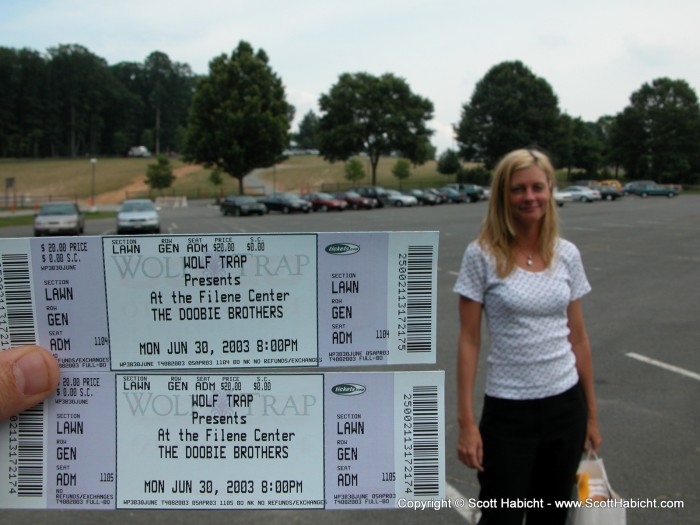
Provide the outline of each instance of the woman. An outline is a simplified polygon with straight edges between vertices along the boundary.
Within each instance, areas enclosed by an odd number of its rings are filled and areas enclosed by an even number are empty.
[[[458,346],[458,417],[460,428],[458,454],[461,461],[478,471],[482,509],[481,524],[521,525],[525,513],[529,523],[564,524],[567,510],[556,509],[553,501],[570,499],[578,463],[584,449],[591,445],[596,451],[602,441],[597,422],[590,347],[579,299],[590,290],[577,247],[559,237],[558,220],[553,194],[555,183],[554,170],[547,156],[538,151],[522,149],[507,154],[496,168],[486,217],[478,239],[467,247],[454,291],[459,294],[460,332]],[[484,404],[481,420],[478,426],[473,411],[473,392],[480,348],[482,310],[486,317],[491,343]]]

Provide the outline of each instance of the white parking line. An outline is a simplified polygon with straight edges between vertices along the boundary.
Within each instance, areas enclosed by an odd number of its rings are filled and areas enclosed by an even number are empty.
[[[456,501],[466,502],[467,499],[455,488],[450,484],[446,482],[446,497],[452,502],[452,506],[467,523],[471,525],[477,523],[480,516],[480,512],[477,509],[469,508],[469,505],[455,505]]]
[[[626,355],[631,358],[656,366],[693,379],[700,381],[700,374],[669,364],[641,355],[634,353],[627,353]]]

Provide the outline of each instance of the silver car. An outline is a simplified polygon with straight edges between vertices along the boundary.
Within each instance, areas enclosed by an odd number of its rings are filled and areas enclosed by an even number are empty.
[[[390,189],[392,190],[386,190],[386,197],[392,205],[397,207],[408,206],[414,206],[418,204],[418,199],[414,196],[405,195],[400,192],[396,190]]]
[[[79,235],[84,232],[84,216],[76,204],[72,202],[51,202],[43,205],[34,220],[34,235],[36,236],[57,234]]]
[[[124,201],[117,215],[117,234],[128,233],[160,233],[160,223],[159,210],[150,199],[135,199]]]
[[[570,187],[564,188],[563,192],[570,193],[574,201],[585,202],[592,202],[597,200],[601,200],[601,195],[599,191],[591,188],[580,186],[568,186]]]

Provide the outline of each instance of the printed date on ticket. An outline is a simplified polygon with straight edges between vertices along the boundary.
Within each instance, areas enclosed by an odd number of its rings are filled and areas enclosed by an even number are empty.
[[[0,508],[125,509],[263,509],[286,508],[329,509],[369,509],[396,508],[403,499],[437,501],[445,498],[444,433],[444,372],[302,372],[293,374],[65,372],[55,395],[42,405],[0,424]]]
[[[435,327],[438,232],[352,232],[348,233],[240,234],[74,237],[0,240],[0,348],[36,342],[50,349],[65,370],[160,370],[328,367],[435,363]]]

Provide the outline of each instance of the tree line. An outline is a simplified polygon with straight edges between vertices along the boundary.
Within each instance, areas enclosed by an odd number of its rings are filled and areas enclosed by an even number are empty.
[[[292,140],[301,148],[318,150],[327,161],[346,161],[358,154],[366,154],[370,161],[372,183],[376,182],[376,167],[380,156],[394,154],[418,165],[436,157],[428,125],[433,116],[433,102],[412,92],[408,82],[392,74],[344,73],[319,100],[320,116],[311,111],[304,116],[296,133],[290,133],[295,108],[287,102],[283,81],[273,70],[266,52],[242,41],[230,54],[223,54],[211,60],[208,75],[195,76],[188,65],[172,61],[162,52],[152,52],[143,63],[123,62],[112,66],[80,45],[59,45],[44,55],[32,50],[0,48],[0,156],[28,157],[124,154],[130,145],[143,144],[157,152],[178,151],[189,161],[201,163],[238,179],[242,190],[243,177],[252,170],[279,162]],[[465,161],[476,161],[490,169],[505,152],[518,147],[537,147],[548,152],[559,167],[592,178],[621,177],[687,184],[696,183],[700,172],[700,108],[695,91],[683,80],[659,78],[645,84],[631,95],[629,105],[620,112],[589,123],[561,111],[553,87],[518,60],[495,64],[478,83],[462,108],[460,120],[454,127],[457,149],[444,151],[438,158],[440,169]]]
[[[631,95],[629,104],[618,115],[601,117],[593,123],[560,111],[557,96],[549,83],[536,75],[520,61],[508,61],[493,66],[477,84],[470,98],[463,106],[459,123],[454,126],[457,149],[447,149],[438,156],[438,171],[447,174],[464,174],[477,179],[469,182],[483,183],[488,174],[483,168],[465,171],[461,166],[464,161],[481,162],[487,169],[493,167],[504,154],[516,148],[532,147],[547,151],[559,168],[566,169],[570,178],[603,179],[607,178],[650,179],[661,183],[696,184],[700,178],[700,107],[696,93],[686,81],[660,78],[645,84]],[[381,131],[370,131],[365,124],[366,116],[384,114],[389,122],[395,118],[395,111],[382,111],[394,97],[375,97],[383,90],[371,88],[363,74],[353,76],[343,75],[329,93],[320,98],[322,117],[309,111],[301,121],[295,139],[302,149],[318,148],[329,160],[347,158],[351,151],[371,152],[371,145],[381,136]],[[423,108],[427,117],[427,106],[403,101],[406,113]],[[423,155],[413,153],[406,156],[413,161],[430,156],[430,148],[423,145]],[[364,150],[356,143],[348,145],[348,136],[362,137],[364,131]],[[351,89],[349,79],[361,80],[360,84]],[[391,153],[391,146],[381,148],[384,154]],[[399,152],[405,152],[400,144],[393,144]],[[415,141],[407,150],[415,149]]]
[[[75,157],[89,155],[125,155],[131,146],[144,145],[156,152],[178,151],[182,143],[187,126],[188,114],[197,79],[188,65],[172,61],[162,52],[153,52],[142,62],[122,62],[111,66],[102,58],[80,45],[72,44],[49,48],[45,54],[29,49],[0,48],[0,157]]]

